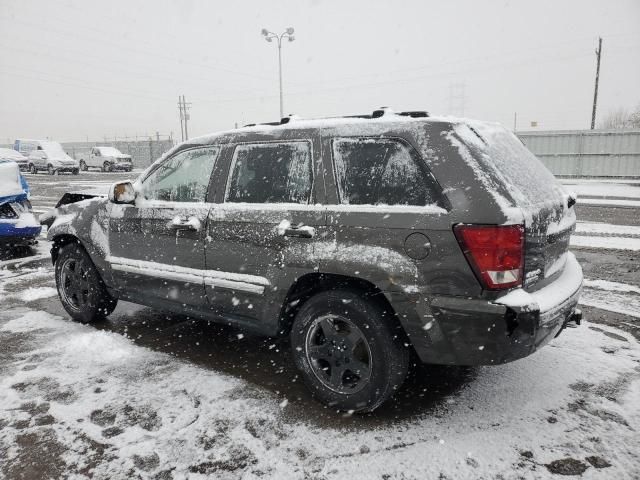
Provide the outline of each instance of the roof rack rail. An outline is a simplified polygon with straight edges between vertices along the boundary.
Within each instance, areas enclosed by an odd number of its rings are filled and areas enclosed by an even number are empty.
[[[425,118],[430,116],[429,112],[421,110],[398,112],[400,113],[395,112],[388,107],[382,107],[379,109],[375,110],[370,114],[361,114],[323,117],[315,118],[315,120],[322,120],[339,119],[343,118],[348,119],[352,118],[373,119],[382,117],[386,115],[397,115],[415,118]],[[285,125],[293,121],[300,120],[298,116],[293,114],[282,118],[278,122],[251,123],[243,126],[250,127],[262,125],[272,126]]]
[[[286,124],[292,121],[296,121],[301,119],[300,118],[299,116],[294,114],[287,115],[289,116],[284,117],[280,120],[280,124]]]
[[[429,113],[426,111],[406,111],[405,112],[401,112],[397,115],[412,117],[410,118],[422,118],[429,117]]]

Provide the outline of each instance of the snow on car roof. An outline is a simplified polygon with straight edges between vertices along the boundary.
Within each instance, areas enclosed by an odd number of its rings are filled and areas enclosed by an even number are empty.
[[[261,123],[248,125],[240,128],[211,133],[190,139],[185,143],[194,144],[206,144],[223,135],[235,133],[266,132],[284,131],[294,129],[321,128],[327,128],[345,126],[377,126],[386,124],[390,126],[396,124],[418,125],[428,123],[443,123],[450,124],[473,123],[481,123],[487,125],[501,126],[499,123],[485,122],[461,117],[445,116],[414,117],[396,114],[391,111],[378,118],[364,116],[355,116],[300,119],[294,115],[288,123]]]
[[[21,181],[18,164],[11,161],[0,161],[0,197],[8,197],[23,194],[24,192]]]
[[[98,147],[94,147],[99,150],[102,155],[120,155],[122,154],[117,148],[108,146],[96,146]]]
[[[0,159],[19,160],[23,160],[27,157],[25,157],[20,153],[12,149],[6,148],[0,148]]]

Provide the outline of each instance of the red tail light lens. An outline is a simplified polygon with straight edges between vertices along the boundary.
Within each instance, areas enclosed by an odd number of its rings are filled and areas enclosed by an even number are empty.
[[[506,289],[522,285],[524,265],[524,225],[493,226],[477,225],[458,225],[454,227],[455,235],[476,275],[484,288],[493,290]]]

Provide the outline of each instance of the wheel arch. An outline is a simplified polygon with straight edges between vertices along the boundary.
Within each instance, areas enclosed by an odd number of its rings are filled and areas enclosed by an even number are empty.
[[[50,252],[51,253],[52,263],[55,264],[59,256],[60,250],[67,245],[75,243],[81,246],[86,250],[88,249],[86,247],[77,236],[70,234],[66,233],[62,233],[52,238],[52,244]]]
[[[299,278],[295,282],[289,289],[280,310],[278,333],[282,335],[288,335],[296,315],[303,305],[314,295],[323,291],[338,290],[347,290],[361,294],[368,300],[376,302],[390,313],[396,325],[407,335],[399,313],[390,300],[390,296],[371,282],[361,278],[331,273],[314,272],[306,274]]]

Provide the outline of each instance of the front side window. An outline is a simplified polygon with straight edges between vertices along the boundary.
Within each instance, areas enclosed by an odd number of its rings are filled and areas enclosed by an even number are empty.
[[[414,152],[401,141],[392,139],[344,138],[333,140],[333,156],[340,201],[342,204],[357,205],[397,205],[422,206],[437,203],[438,193],[435,182],[419,165],[420,160]]]
[[[181,152],[165,161],[148,176],[142,183],[142,194],[144,199],[180,202],[205,202],[209,182],[215,162],[220,150],[218,146],[187,150]]]
[[[296,142],[252,144],[239,145],[235,148],[229,182],[226,197],[226,202],[269,203],[309,203],[311,197],[312,183],[312,173],[311,150],[310,143],[303,141]]]

